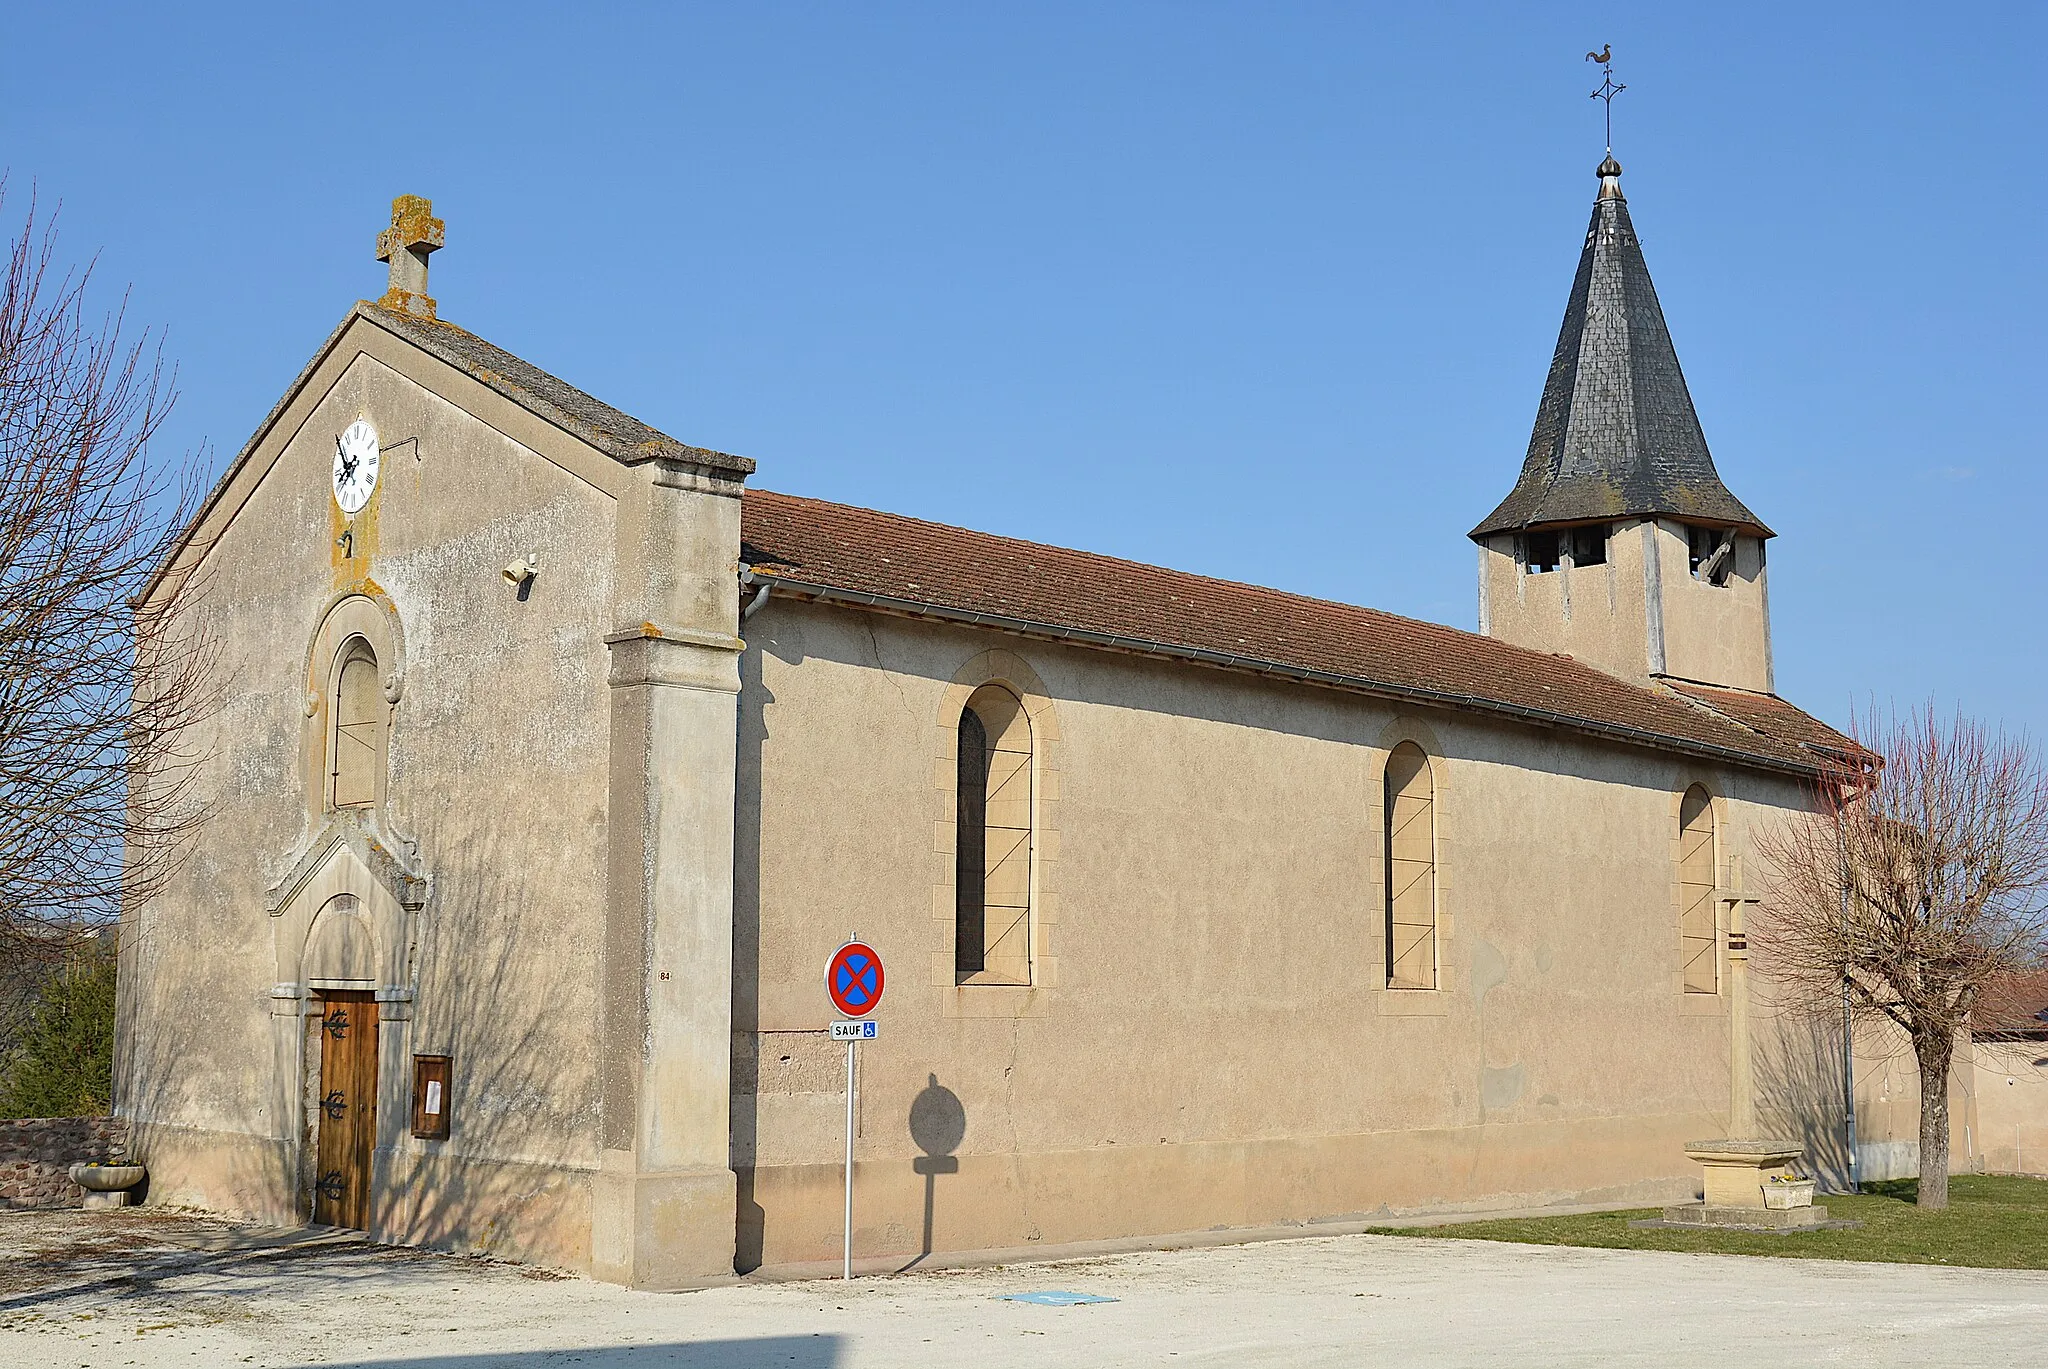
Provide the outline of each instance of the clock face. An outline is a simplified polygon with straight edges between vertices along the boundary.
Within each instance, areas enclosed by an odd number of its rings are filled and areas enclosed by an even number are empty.
[[[358,419],[337,440],[337,450],[333,466],[332,483],[335,499],[345,513],[353,515],[368,501],[376,483],[379,464],[379,444],[376,429],[365,419]]]

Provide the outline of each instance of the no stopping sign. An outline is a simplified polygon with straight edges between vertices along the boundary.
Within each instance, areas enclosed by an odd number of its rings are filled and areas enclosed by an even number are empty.
[[[851,941],[840,947],[827,964],[825,985],[828,996],[834,1007],[846,1017],[860,1018],[873,1011],[880,1001],[884,986],[883,966],[879,955],[866,943]]]

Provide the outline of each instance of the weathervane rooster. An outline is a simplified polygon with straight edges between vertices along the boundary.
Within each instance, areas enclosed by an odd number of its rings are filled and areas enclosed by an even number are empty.
[[[1611,64],[1611,43],[1607,43],[1599,50],[1586,52],[1585,60],[1601,63],[1604,79],[1601,86],[1592,93],[1592,98],[1603,100],[1605,104],[1607,147],[1610,158],[1612,151],[1612,101],[1614,96],[1628,87],[1613,80]]]

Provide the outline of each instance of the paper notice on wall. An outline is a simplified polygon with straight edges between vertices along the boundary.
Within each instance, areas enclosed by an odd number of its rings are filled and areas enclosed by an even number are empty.
[[[440,1115],[442,1108],[442,1083],[437,1080],[426,1081],[425,1091],[424,1112],[428,1115]]]

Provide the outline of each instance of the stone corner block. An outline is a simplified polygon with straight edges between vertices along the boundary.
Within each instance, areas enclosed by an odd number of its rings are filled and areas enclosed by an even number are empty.
[[[737,1195],[736,1177],[730,1169],[708,1167],[650,1172],[602,1170],[594,1177],[591,1273],[595,1279],[645,1291],[669,1291],[732,1277],[735,1271]]]

